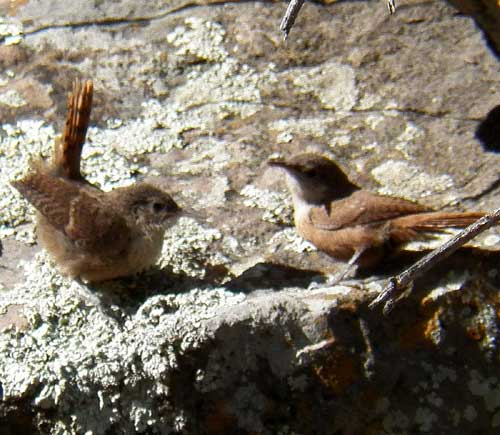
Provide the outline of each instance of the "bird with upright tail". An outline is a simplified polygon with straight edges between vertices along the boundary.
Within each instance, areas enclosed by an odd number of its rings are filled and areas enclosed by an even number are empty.
[[[55,261],[62,273],[76,279],[93,282],[133,275],[146,269],[155,263],[161,252],[165,230],[175,222],[181,211],[179,207],[168,193],[150,184],[143,182],[105,192],[88,182],[80,172],[80,160],[89,122],[92,104],[93,85],[90,80],[83,83],[76,82],[68,98],[67,116],[63,134],[55,140],[53,160],[49,163],[42,161],[33,163],[30,172],[21,179],[10,183],[37,209],[37,239]]]

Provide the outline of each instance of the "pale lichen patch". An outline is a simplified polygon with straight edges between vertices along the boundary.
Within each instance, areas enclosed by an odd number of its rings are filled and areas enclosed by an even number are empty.
[[[173,90],[171,96],[179,106],[185,109],[190,109],[205,105],[215,105],[221,114],[228,110],[246,117],[255,113],[260,107],[261,98],[258,84],[263,78],[248,66],[239,64],[236,60],[229,58],[222,63],[217,63],[207,70],[193,71],[190,75],[188,83]],[[219,114],[219,120],[225,117]]]
[[[119,152],[117,148],[110,147],[108,140],[102,140],[95,146],[93,142],[87,144],[84,148],[82,154],[82,171],[90,182],[105,191],[111,190],[117,187],[127,186],[133,184],[135,176],[139,175],[150,174],[148,168],[143,165],[131,162]],[[99,138],[103,139],[104,135]]]
[[[287,228],[274,234],[269,241],[268,245],[271,249],[276,251],[282,245],[284,250],[296,253],[312,252],[317,250],[316,247],[306,240],[301,237],[297,232],[295,228]]]
[[[25,282],[17,286],[13,291],[2,293],[0,301],[0,311],[13,304],[22,305],[29,326],[21,333],[12,327],[0,334],[0,350],[3,356],[0,362],[4,400],[12,398],[31,397],[36,406],[63,415],[68,406],[74,409],[71,419],[62,419],[58,422],[62,432],[81,433],[91,431],[96,434],[106,433],[118,420],[132,432],[153,425],[176,425],[183,427],[182,419],[177,411],[166,412],[166,408],[158,409],[156,400],[167,400],[171,392],[167,380],[178,369],[178,358],[188,349],[192,350],[208,339],[207,320],[217,316],[221,306],[227,308],[242,302],[246,298],[241,294],[235,294],[219,288],[204,290],[197,289],[184,293],[153,296],[141,305],[135,314],[125,316],[125,322],[121,325],[92,302],[97,296],[87,287],[59,276],[42,252],[32,262],[26,264],[27,276]],[[111,305],[106,308],[111,311],[119,311],[119,307]],[[88,396],[80,392],[90,390],[97,393]],[[139,400],[136,392],[143,394]]]
[[[225,34],[223,27],[219,24],[210,21],[206,21],[196,17],[190,17],[185,20],[183,26],[179,26],[167,35],[167,41],[174,46],[178,48],[176,54],[181,57],[188,57],[188,55],[196,55],[198,58],[215,62],[224,60],[227,56],[227,52],[223,45]]]
[[[311,93],[316,96],[324,109],[339,111],[350,111],[356,104],[358,96],[358,90],[356,84],[356,76],[355,71],[351,66],[333,61],[324,62],[322,65],[308,68],[297,68],[293,71],[292,82],[304,93]]]
[[[425,134],[423,130],[414,124],[410,122],[408,122],[403,132],[399,136],[394,139],[395,147],[398,150],[403,154],[405,158],[410,159],[412,153],[411,147],[417,143],[417,141],[425,136]]]
[[[4,105],[16,108],[24,106],[28,103],[22,96],[19,92],[14,89],[9,89],[0,93],[0,105]]]
[[[384,123],[385,122],[385,118],[386,117],[381,114],[371,114],[367,116],[366,116],[364,120],[367,125],[373,130],[375,130],[379,125]]]
[[[352,136],[344,130],[336,130],[335,133],[330,140],[329,144],[330,148],[343,147],[347,146],[352,143]]]
[[[23,41],[24,35],[24,31],[22,23],[20,21],[13,18],[0,16],[0,43],[7,45],[11,45],[18,44]]]
[[[0,128],[0,174],[0,208],[2,212],[0,216],[0,238],[12,236],[21,241],[28,243],[33,243],[33,227],[34,209],[25,201],[20,199],[19,193],[10,185],[10,181],[21,178],[28,170],[30,161],[50,155],[55,134],[52,126],[46,125],[41,121],[24,120],[18,122],[14,125],[10,124],[3,124]],[[27,223],[31,225],[19,228],[19,226]]]
[[[223,244],[223,234],[219,230],[211,228],[206,228],[191,218],[185,217],[181,217],[175,226],[166,231],[160,262],[160,266],[169,266],[176,273],[183,273],[189,276],[203,278],[205,275],[207,266],[227,265],[230,261],[222,251],[231,249],[232,243]],[[218,251],[208,249],[215,244],[221,247]]]
[[[252,184],[249,184],[242,189],[240,193],[244,198],[243,203],[246,207],[256,207],[264,210],[262,218],[266,221],[281,224],[291,224],[293,211],[289,198],[289,195],[285,193],[276,191],[270,191],[266,189],[260,189]]]
[[[313,137],[324,137],[329,126],[334,122],[333,118],[320,119],[318,118],[310,118],[306,119],[302,118],[303,119],[281,119],[276,121],[272,121],[269,125],[270,130],[282,134],[287,133],[293,135],[299,134],[302,135],[309,135]]]
[[[205,106],[215,106],[206,109],[218,114],[217,119],[221,119],[232,114],[236,114],[242,117],[250,116],[259,110],[261,101],[259,86],[262,81],[268,82],[277,80],[271,66],[264,72],[258,73],[252,68],[229,56],[224,46],[225,32],[221,25],[210,21],[205,21],[198,18],[189,18],[184,21],[184,25],[177,28],[167,36],[168,42],[179,49],[175,53],[179,62],[194,56],[201,60],[212,62],[208,69],[202,66],[191,67],[188,76],[189,81],[184,85],[178,87],[171,92],[170,100],[177,105],[177,110],[190,110]]]
[[[371,174],[383,187],[379,189],[379,193],[390,195],[403,197],[414,200],[418,200],[423,197],[429,196],[433,194],[447,192],[453,185],[453,179],[448,175],[433,176],[427,173],[417,166],[404,161],[388,160],[372,170]],[[449,194],[451,200],[454,194]]]
[[[140,154],[146,154],[154,152],[166,152],[175,147],[182,146],[177,134],[184,128],[179,126],[173,122],[169,123],[170,127],[167,129],[163,127],[165,120],[169,115],[169,109],[161,107],[161,104],[155,100],[148,100],[142,104],[142,111],[138,114],[138,118],[128,121],[113,120],[106,129],[90,128],[88,132],[88,141],[94,145],[106,149],[114,149],[115,152],[127,158],[131,159]],[[84,154],[88,147],[84,147]]]

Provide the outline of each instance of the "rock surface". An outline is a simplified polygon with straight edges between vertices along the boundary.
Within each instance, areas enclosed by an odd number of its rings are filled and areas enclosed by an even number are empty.
[[[299,238],[291,226],[291,205],[281,177],[264,164],[273,153],[319,152],[339,160],[354,181],[370,189],[414,199],[437,208],[489,210],[499,206],[498,110],[500,98],[500,65],[472,20],[443,2],[399,2],[397,14],[388,16],[382,2],[343,2],[327,5],[306,3],[286,44],[282,40],[277,26],[286,5],[279,3],[176,2],[0,0],[0,238],[3,247],[0,258],[0,425],[3,434],[26,433],[283,433],[497,433],[500,417],[498,229],[490,231],[417,282],[413,296],[399,304],[389,318],[365,308],[384,282],[358,279],[349,285],[307,290],[308,285],[340,267]],[[25,173],[30,157],[47,156],[64,120],[66,93],[75,78],[93,78],[95,85],[93,123],[84,153],[84,172],[106,191],[143,177],[169,190],[180,205],[189,204],[202,217],[182,219],[167,235],[159,267],[142,276],[90,288],[62,278],[34,241],[33,211],[7,183]],[[414,258],[410,255],[375,272],[383,277]],[[482,20],[498,23],[498,7],[484,1],[492,9]]]

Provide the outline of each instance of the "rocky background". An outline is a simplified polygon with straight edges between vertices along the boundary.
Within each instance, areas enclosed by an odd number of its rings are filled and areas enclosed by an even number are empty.
[[[366,306],[391,274],[410,263],[425,246],[409,246],[409,254],[374,271],[343,286],[321,288],[322,276],[342,267],[299,238],[292,227],[290,201],[280,174],[266,167],[268,157],[313,150],[335,158],[358,184],[373,190],[417,200],[440,209],[491,210],[499,206],[500,92],[500,9],[495,1],[399,1],[396,14],[390,17],[382,1],[306,3],[286,43],[277,29],[286,3],[261,2],[0,0],[0,434],[236,433],[291,434],[498,433],[500,422],[500,324],[499,230],[491,230],[416,282],[412,297],[400,303],[388,318]],[[63,278],[36,244],[32,209],[7,182],[24,174],[30,159],[50,155],[53,141],[64,125],[66,95],[74,79],[94,79],[95,93],[92,123],[84,153],[84,170],[90,180],[107,190],[144,178],[170,191],[178,203],[195,209],[199,218],[184,218],[167,234],[159,266],[137,278],[88,287]]]

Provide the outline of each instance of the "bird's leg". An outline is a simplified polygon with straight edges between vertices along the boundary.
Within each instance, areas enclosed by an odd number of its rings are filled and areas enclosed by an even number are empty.
[[[356,270],[357,266],[357,262],[360,257],[364,252],[364,248],[360,250],[356,250],[348,262],[340,272],[330,276],[328,280],[328,284],[332,286],[342,282],[347,275]]]
[[[321,284],[316,283],[312,283],[309,287],[309,289],[314,289],[320,287],[330,286],[334,286],[342,282],[347,275],[354,271],[357,267],[356,263],[361,256],[365,251],[364,249],[357,249],[354,253],[348,262],[343,268],[340,272],[327,276],[326,282]]]

